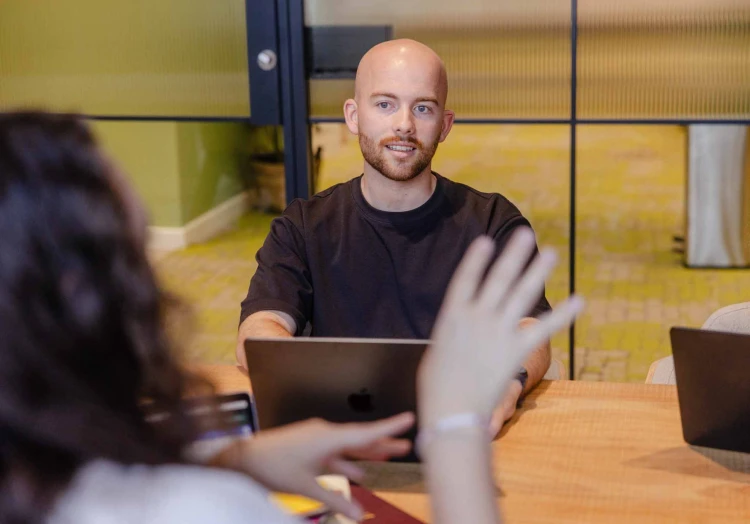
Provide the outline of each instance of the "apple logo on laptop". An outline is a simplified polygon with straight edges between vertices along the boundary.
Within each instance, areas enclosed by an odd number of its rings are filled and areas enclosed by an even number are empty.
[[[374,408],[371,395],[366,388],[357,393],[349,395],[347,399],[349,405],[355,412],[372,412]]]

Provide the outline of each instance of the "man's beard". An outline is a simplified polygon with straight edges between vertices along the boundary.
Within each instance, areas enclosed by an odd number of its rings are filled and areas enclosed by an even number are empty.
[[[412,137],[401,137],[395,136],[381,140],[378,144],[370,137],[360,132],[358,137],[361,151],[366,162],[388,179],[403,182],[411,180],[417,176],[430,164],[439,143],[439,135],[429,147],[425,148],[422,142]],[[401,160],[394,157],[395,165],[386,158],[386,145],[399,142],[412,144],[416,149],[415,157]]]

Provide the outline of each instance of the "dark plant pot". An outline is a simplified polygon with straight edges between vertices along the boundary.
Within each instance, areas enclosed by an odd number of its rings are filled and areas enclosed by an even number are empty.
[[[246,189],[248,190],[253,208],[265,212],[281,213],[286,207],[285,178],[285,170],[283,152],[251,155],[247,160],[245,166],[242,171]],[[317,185],[317,181],[322,155],[322,148],[318,147],[313,156],[312,169],[312,181],[313,193]]]
[[[251,207],[266,212],[281,212],[286,207],[285,184],[285,170],[283,160],[279,162],[269,161],[261,157],[269,155],[258,155],[249,159],[245,176],[245,183],[250,195]]]

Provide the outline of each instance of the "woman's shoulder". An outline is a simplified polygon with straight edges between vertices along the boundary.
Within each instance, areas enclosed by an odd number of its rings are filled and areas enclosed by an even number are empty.
[[[187,465],[146,466],[142,465],[127,466],[107,461],[95,461],[82,468],[58,501],[48,519],[48,524],[119,524],[194,523],[205,522],[289,524],[297,522],[282,513],[268,501],[268,493],[250,478],[238,473],[206,467]]]

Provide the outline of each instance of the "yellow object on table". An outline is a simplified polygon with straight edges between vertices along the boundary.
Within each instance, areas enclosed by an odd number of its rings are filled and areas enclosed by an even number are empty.
[[[303,496],[285,493],[271,493],[271,500],[285,511],[293,515],[301,517],[310,517],[320,515],[328,512],[329,510],[326,505],[318,501]],[[339,475],[322,475],[316,479],[321,486],[330,491],[340,492],[348,501],[351,497],[351,493],[349,483],[347,478]]]

